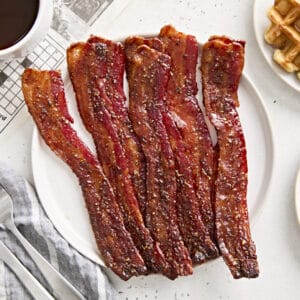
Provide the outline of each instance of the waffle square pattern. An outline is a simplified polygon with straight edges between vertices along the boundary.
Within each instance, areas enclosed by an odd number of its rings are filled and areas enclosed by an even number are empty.
[[[296,72],[298,78],[300,81],[300,0],[275,0],[273,7],[269,10],[268,14],[271,24],[265,33],[264,37],[266,42],[273,46],[275,49],[273,58],[282,68],[288,72]]]

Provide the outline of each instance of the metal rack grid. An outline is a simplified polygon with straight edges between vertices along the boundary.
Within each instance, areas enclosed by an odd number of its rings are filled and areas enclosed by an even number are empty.
[[[24,102],[21,90],[21,82],[20,78],[25,68],[31,67],[41,69],[54,69],[61,64],[65,56],[65,51],[63,47],[57,43],[49,33],[44,40],[35,48],[33,52],[23,59],[19,60],[15,60],[5,64],[0,70],[0,116],[1,114],[0,133],[9,124],[23,106]]]

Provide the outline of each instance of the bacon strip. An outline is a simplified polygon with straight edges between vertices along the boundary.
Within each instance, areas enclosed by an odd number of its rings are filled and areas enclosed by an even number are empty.
[[[126,229],[129,231],[135,244],[139,250],[149,271],[166,273],[167,264],[158,244],[153,240],[149,231],[145,226],[134,191],[129,169],[129,162],[124,149],[133,146],[131,152],[138,161],[134,168],[138,171],[141,165],[139,149],[131,130],[127,112],[124,107],[124,95],[120,87],[112,82],[123,77],[124,65],[122,45],[94,37],[86,44],[79,43],[70,47],[67,52],[68,65],[70,75],[76,95],[77,102],[82,119],[88,130],[92,135],[95,143],[99,159],[106,175],[112,185],[122,212]],[[140,190],[144,189],[145,183],[138,178]],[[127,141],[127,147],[125,147],[125,137]],[[129,135],[123,137],[124,133]],[[115,49],[112,53],[111,48]]]
[[[219,250],[211,239],[207,229],[202,222],[199,210],[199,207],[193,183],[194,183],[191,165],[186,154],[186,150],[179,131],[169,113],[166,109],[163,109],[162,113],[165,126],[166,126],[171,145],[175,156],[177,173],[176,171],[177,182],[179,187],[178,199],[176,204],[179,221],[179,227],[184,241],[189,251],[191,257],[194,263],[201,263],[208,259],[219,257]]]
[[[194,263],[202,263],[208,258],[218,257],[218,250],[217,248],[210,238],[209,234],[202,221],[199,209],[199,206],[194,187],[194,182],[192,170],[190,163],[187,157],[187,153],[185,144],[177,127],[166,105],[166,101],[162,98],[152,99],[156,102],[158,108],[159,108],[163,118],[163,122],[166,128],[176,164],[176,175],[178,188],[176,205],[178,218],[178,224],[182,237],[187,248]],[[127,39],[127,53],[134,53],[140,45],[147,45],[152,48],[162,51],[163,49],[163,45],[161,41],[156,38],[147,39],[136,36]],[[153,55],[158,57],[157,51],[152,49]]]
[[[151,49],[147,46],[143,45],[136,48],[132,46],[130,38],[125,41],[125,51],[127,60],[126,65],[129,87],[129,114],[135,131],[140,140],[147,162],[147,179],[148,195],[146,213],[146,224],[155,238],[159,243],[171,268],[171,273],[169,277],[175,278],[179,275],[187,275],[192,273],[192,262],[182,240],[177,223],[176,210],[175,204],[177,187],[176,183],[175,164],[173,155],[166,129],[163,123],[163,119],[160,108],[164,96],[169,75],[170,63],[170,57]]]
[[[67,163],[76,175],[78,177],[89,214],[90,220],[98,247],[105,263],[110,268],[125,281],[134,275],[145,274],[146,270],[144,263],[129,234],[125,228],[123,219],[115,199],[113,191],[98,162],[88,148],[84,145],[70,125],[72,119],[69,115],[66,104],[62,80],[60,74],[55,71],[38,71],[27,68],[22,77],[22,88],[26,103],[31,114],[38,128],[41,135],[51,150]]]
[[[146,169],[145,158],[141,148],[141,146],[133,130],[131,122],[128,116],[128,109],[126,105],[126,99],[123,88],[123,80],[125,64],[125,58],[123,46],[120,44],[107,40],[94,36],[87,41],[91,47],[90,51],[94,51],[97,56],[97,63],[90,66],[96,68],[91,72],[96,71],[100,79],[106,79],[102,81],[107,96],[103,102],[105,106],[110,113],[113,121],[117,128],[120,141],[124,149],[128,164],[129,172],[131,177],[136,198],[137,198],[142,215],[144,215],[146,196]],[[103,51],[105,48],[105,53],[103,56]]]
[[[180,132],[187,151],[187,158],[191,165],[196,193],[201,219],[208,230],[212,240],[215,240],[215,231],[212,192],[213,180],[214,151],[210,135],[205,120],[198,103],[196,96],[198,90],[196,80],[196,69],[198,54],[198,45],[194,36],[184,34],[177,31],[171,26],[166,26],[161,29],[159,36],[163,44],[164,52],[170,56],[172,60],[171,69],[171,76],[168,84],[166,101],[172,116]],[[213,258],[217,254],[212,252],[212,256],[206,258]]]
[[[216,201],[215,205],[216,213],[216,223],[217,235],[219,246],[225,261],[229,268],[234,278],[246,277],[250,278],[258,276],[259,272],[255,246],[251,238],[246,198],[247,188],[247,162],[245,141],[241,125],[236,107],[239,105],[237,92],[238,86],[244,63],[244,42],[234,41],[224,37],[212,37],[203,47],[201,72],[202,71],[203,92],[206,110],[210,120],[217,130],[219,148],[218,169],[217,177],[215,185]]]

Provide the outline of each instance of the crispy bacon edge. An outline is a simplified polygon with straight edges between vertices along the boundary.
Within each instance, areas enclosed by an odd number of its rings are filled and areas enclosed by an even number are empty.
[[[247,205],[247,190],[248,176],[247,157],[245,140],[237,109],[236,109],[239,104],[237,92],[240,79],[244,63],[244,42],[232,40],[226,37],[220,37],[214,36],[203,46],[202,55],[202,62],[201,66],[204,101],[207,113],[210,120],[215,127],[217,132],[219,151],[217,175],[215,187],[216,230],[219,247],[224,259],[230,270],[234,278],[239,278],[243,277],[252,278],[259,276],[259,271],[255,245],[251,237]]]
[[[80,139],[75,131],[71,126],[72,119],[69,115],[66,103],[63,84],[60,73],[56,71],[39,71],[31,69],[26,69],[22,76],[22,89],[27,107],[35,122],[43,139],[52,151],[69,165],[78,178],[86,204],[95,238],[100,252],[106,265],[110,268],[120,277],[124,280],[128,280],[131,276],[136,275],[145,274],[146,268],[144,263],[129,234],[125,228],[122,216],[115,199],[113,191],[98,162],[85,144]]]

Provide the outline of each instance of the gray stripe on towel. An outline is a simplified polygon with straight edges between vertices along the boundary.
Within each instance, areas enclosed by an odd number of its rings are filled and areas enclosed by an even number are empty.
[[[0,183],[11,196],[14,204],[14,215],[17,226],[22,233],[30,242],[48,261],[51,260],[51,251],[56,252],[52,256],[54,265],[58,265],[59,270],[86,298],[91,300],[102,299],[112,300],[117,299],[116,293],[103,271],[101,267],[83,256],[70,245],[57,231],[49,220],[39,202],[30,189],[29,185],[26,180],[16,174],[9,168],[5,164],[0,162]],[[49,287],[44,279],[22,247],[15,238],[3,230],[0,230],[0,238],[16,255],[38,280],[50,291]],[[4,279],[7,299],[31,299],[27,292],[12,272],[6,266],[0,269],[0,278]],[[97,291],[102,291],[100,296]],[[38,207],[38,212],[34,208]],[[50,252],[49,247],[52,247]]]

